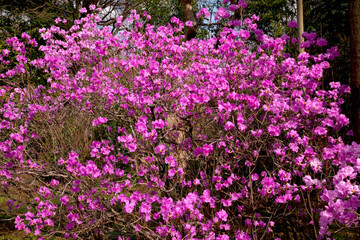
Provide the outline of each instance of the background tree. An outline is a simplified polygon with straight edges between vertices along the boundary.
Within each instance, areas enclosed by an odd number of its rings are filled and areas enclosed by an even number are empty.
[[[341,55],[331,62],[331,68],[326,70],[322,79],[323,83],[323,88],[328,88],[330,82],[335,81],[339,81],[343,84],[352,85],[354,90],[356,85],[350,83],[351,75],[351,62],[356,59],[355,54],[356,51],[350,50],[350,26],[349,21],[350,1],[338,0],[330,0],[326,1],[316,0],[303,1],[304,21],[304,32],[315,32],[319,36],[327,40],[327,46],[321,47],[314,47],[305,50],[312,54],[319,53],[328,47],[336,46]],[[256,23],[270,36],[278,36],[283,33],[288,22],[296,19],[296,1],[268,0],[264,1],[254,0],[249,0],[245,13],[254,13],[260,16],[260,21]],[[351,100],[349,97],[344,99],[345,101],[343,108],[344,113],[349,116],[353,116],[356,112],[355,108],[359,105],[359,101]],[[351,127],[355,133],[360,129],[359,125],[355,122],[354,117],[351,117],[352,121]],[[352,9],[353,13],[358,13],[359,9]],[[360,1],[352,1],[354,5]],[[355,28],[357,23],[353,23]],[[352,46],[357,46],[354,42]],[[355,76],[357,73],[353,70]],[[349,141],[353,140],[349,137]]]
[[[194,14],[192,2],[191,0],[180,0],[183,10],[186,22],[187,21],[188,21],[192,22],[192,26],[187,29],[186,35],[186,39],[189,40],[195,37],[197,32],[197,22],[195,17]]]
[[[353,58],[351,58],[350,41],[350,26],[349,21],[350,1],[336,0],[323,1],[317,0],[311,0],[307,1],[304,1],[304,18],[305,32],[316,32],[317,35],[327,40],[327,46],[323,47],[308,49],[311,53],[319,52],[325,48],[336,46],[340,55],[331,62],[331,69],[327,69],[322,80],[323,82],[323,88],[328,88],[330,82],[339,81],[343,84],[351,85],[350,81],[351,77],[351,62]],[[354,108],[353,105],[357,104],[348,97],[344,99],[345,103],[343,107],[343,112],[353,120]],[[354,121],[350,125],[354,132],[359,128]],[[348,137],[350,142],[353,138]],[[344,130],[345,133],[348,130]]]
[[[245,10],[245,14],[247,17],[251,14],[255,14],[261,17],[257,23],[260,29],[264,30],[265,33],[271,36],[279,36],[284,33],[284,27],[289,22],[295,18],[295,14],[294,7],[295,3],[293,0],[287,1],[289,0],[269,0],[263,1],[255,0],[247,1],[247,7]]]
[[[303,53],[304,52],[304,48],[301,48],[301,43],[304,42],[303,34],[304,30],[304,22],[303,5],[303,1],[301,0],[297,0],[297,17],[298,29],[299,47],[299,53]]]
[[[147,11],[151,16],[151,20],[150,18],[149,23],[155,26],[166,25],[170,20],[172,16],[176,16],[180,19],[184,19],[184,16],[183,9],[179,0],[166,0],[162,1],[152,0],[142,1],[138,0],[137,2],[141,3],[137,6],[138,11]]]
[[[351,41],[351,74],[352,98],[353,123],[354,127],[355,140],[359,143],[360,141],[360,81],[360,1],[356,0],[350,0],[350,21],[351,33],[350,37]]]

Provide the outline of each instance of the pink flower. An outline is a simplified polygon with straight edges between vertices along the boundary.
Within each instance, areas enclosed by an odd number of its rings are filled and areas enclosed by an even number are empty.
[[[132,213],[136,204],[136,202],[134,201],[129,201],[131,202],[126,202],[124,209],[125,212],[128,213]]]
[[[268,128],[268,130],[270,134],[270,135],[275,136],[279,136],[281,131],[279,128],[271,124]]]
[[[156,129],[160,129],[164,128],[165,124],[165,122],[161,119],[157,120],[156,120],[152,122],[153,127]]]
[[[69,198],[66,194],[65,196],[60,197],[60,202],[65,205],[67,205],[68,201],[69,203]]]
[[[291,143],[290,142],[289,147],[293,152],[298,152],[299,148],[297,143]]]
[[[215,214],[216,216],[217,217],[221,220],[223,221],[227,221],[228,214],[227,213],[225,210],[221,210]]]
[[[253,95],[249,95],[251,96],[246,96],[246,98],[245,98],[247,102],[249,107],[253,109],[258,109],[260,105],[260,103],[258,99],[258,98]]]
[[[287,194],[279,196],[276,197],[275,202],[276,203],[286,203],[288,201],[292,200],[292,195],[289,193],[287,193]]]
[[[178,165],[178,164],[173,156],[170,155],[170,156],[165,157],[165,163],[169,164],[170,167],[177,167]]]
[[[135,124],[135,128],[138,133],[143,133],[143,134],[147,133],[147,117],[145,116],[141,116],[143,117],[139,117],[138,122]],[[154,125],[154,122],[153,123]]]
[[[181,177],[184,173],[184,172],[182,168],[180,166],[177,170],[177,172]],[[190,183],[191,185],[191,180]]]
[[[108,156],[110,154],[110,150],[108,148],[102,147],[101,149],[101,153],[106,156]]]
[[[259,175],[257,173],[253,173],[251,176],[252,181],[257,181],[259,179]]]
[[[39,228],[36,228],[34,232],[35,237],[36,236],[40,234],[41,232]]]
[[[212,145],[204,144],[203,148],[202,149],[202,153],[204,157],[209,156],[209,154],[213,151],[213,147]]]
[[[220,235],[215,239],[218,240],[229,240],[230,239],[229,236],[224,234],[225,235]]]
[[[354,136],[354,134],[353,130],[350,130],[345,134],[349,136]]]
[[[136,232],[141,232],[141,226],[138,224],[136,224],[134,228]]]
[[[148,214],[151,213],[151,208],[152,210],[151,204],[144,202],[143,202],[139,209],[139,212],[142,213]]]
[[[235,125],[231,122],[229,120],[225,125],[224,127],[226,131],[231,130],[233,128],[234,128]]]
[[[10,135],[10,139],[11,138],[20,143],[21,143],[25,140],[24,139],[22,135],[18,133],[11,133]]]
[[[207,8],[201,8],[196,15],[197,18],[201,18],[199,17],[204,16],[207,18],[211,17],[210,16],[210,14]]]
[[[10,52],[10,50],[6,49],[5,48],[2,52],[4,56],[8,56],[8,55]]]
[[[329,56],[328,58],[331,60],[332,60],[337,57],[339,56],[339,51],[338,53],[337,47],[332,47],[329,49],[327,49],[327,54],[328,52]]]
[[[196,178],[195,180],[194,178],[193,184],[197,186],[198,185],[200,185],[200,180]]]
[[[50,219],[46,219],[44,222],[45,224],[50,226],[53,227],[54,225],[53,221]]]
[[[319,46],[326,46],[327,44],[327,43],[326,39],[322,38],[318,38],[316,44]]]
[[[158,145],[156,148],[155,146],[155,151],[156,153],[161,155],[165,155],[166,151],[166,146],[165,144],[162,144]]]
[[[136,151],[137,147],[136,141],[138,141],[134,138],[133,138],[131,134],[124,136],[118,136],[117,139],[119,143],[124,143],[124,146],[131,152],[132,152]]]
[[[175,176],[176,172],[177,171],[173,168],[171,168],[170,170],[169,168],[168,175],[169,179],[171,179]]]
[[[107,123],[108,119],[104,117],[100,117],[98,118],[93,120],[92,122],[92,126],[97,126],[102,124]]]
[[[170,22],[175,24],[179,24],[180,22],[180,20],[179,19],[175,17],[171,17]]]
[[[55,23],[57,23],[57,24],[63,21],[62,20],[59,16],[58,18],[55,19]]]
[[[221,199],[221,204],[222,202],[223,206],[228,207],[226,206],[231,206],[232,204],[232,199],[224,200],[226,199]]]
[[[316,173],[320,171],[322,166],[322,162],[317,158],[312,159],[310,161],[310,165],[314,172]]]
[[[239,9],[240,6],[238,5],[231,4],[231,6],[230,4],[228,8],[229,10],[229,11],[233,12],[238,9]]]
[[[236,233],[235,240],[251,240],[251,237],[243,231],[239,231],[239,229]]]
[[[291,178],[291,174],[287,172],[282,169],[280,170],[279,171],[278,175],[281,181],[286,182],[290,180]]]
[[[193,27],[193,22],[191,21],[186,21],[185,24],[185,26],[189,27]]]
[[[87,13],[87,12],[86,8],[81,8],[79,12],[85,14],[83,13]]]
[[[261,180],[261,184],[265,187],[270,188],[275,187],[275,183],[273,179],[274,178],[268,177],[264,177],[262,181]]]
[[[296,21],[292,21],[288,23],[288,27],[291,28],[296,28],[297,26],[297,22]]]
[[[247,30],[241,29],[239,33],[239,36],[243,39],[248,39],[250,36],[250,34]]]
[[[319,127],[316,127],[313,131],[314,134],[319,135],[326,135],[327,131],[324,127],[317,126]]]
[[[220,7],[217,12],[216,15],[223,18],[229,18],[231,16],[230,13],[225,9],[227,8],[221,7]]]
[[[55,179],[53,179],[50,181],[50,185],[53,187],[59,185],[59,181]]]

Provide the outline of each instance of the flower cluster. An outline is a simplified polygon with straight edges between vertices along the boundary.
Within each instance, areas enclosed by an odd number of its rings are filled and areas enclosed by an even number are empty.
[[[0,65],[9,69],[0,75],[5,82],[30,76],[31,69],[36,68],[48,75],[48,83],[44,86],[21,87],[15,83],[0,87],[0,177],[2,186],[9,188],[8,194],[18,190],[28,198],[9,195],[9,207],[13,212],[21,203],[26,205],[27,213],[19,213],[15,220],[16,229],[44,238],[58,233],[66,238],[97,239],[117,235],[123,240],[137,235],[144,239],[278,239],[288,233],[288,227],[309,234],[308,239],[323,238],[331,235],[330,227],[335,221],[347,227],[356,226],[359,220],[360,192],[357,177],[360,170],[360,145],[346,145],[336,133],[350,122],[341,112],[342,95],[349,92],[349,88],[336,82],[330,83],[330,90],[321,90],[322,73],[330,66],[328,61],[337,56],[336,48],[330,48],[326,53],[313,56],[304,52],[293,59],[285,50],[287,45],[292,43],[289,36],[274,39],[264,34],[256,25],[257,17],[248,18],[236,27],[225,27],[218,36],[210,39],[185,41],[181,32],[186,24],[173,17],[169,26],[155,27],[146,23],[150,15],[140,15],[134,11],[127,19],[117,18],[117,26],[123,29],[115,36],[109,28],[97,28],[99,18],[92,13],[79,20],[68,30],[55,26],[40,31],[46,44],[39,47],[45,56],[31,60],[27,49],[38,46],[26,33],[22,39],[8,39],[9,48],[0,53]],[[243,0],[236,5],[219,8],[217,18],[228,18],[232,12],[246,4]],[[325,46],[326,41],[309,32],[306,36],[305,48],[314,45]],[[201,9],[197,16],[209,16],[207,9]],[[16,61],[15,68],[8,67],[11,61]],[[251,35],[258,42],[250,42]]]

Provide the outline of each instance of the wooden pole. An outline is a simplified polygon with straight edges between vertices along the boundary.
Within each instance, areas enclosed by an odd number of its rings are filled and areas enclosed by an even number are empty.
[[[301,48],[300,46],[303,41],[304,43],[304,37],[303,39],[302,35],[304,32],[304,28],[303,11],[303,0],[297,0],[297,19],[298,29],[299,47],[299,53],[301,53],[305,52],[304,48]]]
[[[354,135],[354,140],[358,143],[360,143],[360,0],[350,0],[350,10],[349,14],[350,16],[350,26],[351,30],[350,37],[350,50],[351,68],[352,66],[351,73],[351,82],[352,104],[353,122],[352,120]]]

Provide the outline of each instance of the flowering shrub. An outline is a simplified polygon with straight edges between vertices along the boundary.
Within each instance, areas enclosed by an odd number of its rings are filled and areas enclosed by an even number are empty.
[[[8,198],[9,212],[25,205],[26,211],[15,218],[16,228],[44,239],[55,235],[83,239],[124,239],[134,236],[144,239],[288,239],[292,237],[323,238],[331,235],[330,226],[337,222],[348,228],[358,224],[359,190],[357,175],[360,170],[360,146],[355,143],[347,146],[336,133],[350,122],[341,112],[342,94],[349,92],[349,88],[336,82],[331,83],[329,92],[320,88],[323,70],[329,67],[328,60],[337,56],[336,48],[329,49],[326,53],[314,56],[304,53],[293,59],[284,49],[290,42],[289,36],[274,39],[262,33],[256,26],[257,17],[246,19],[238,27],[226,26],[216,39],[185,41],[181,32],[185,25],[174,17],[168,26],[155,27],[146,24],[147,14],[139,15],[135,12],[127,19],[117,18],[117,27],[125,27],[115,37],[109,28],[97,28],[99,18],[93,14],[79,20],[68,31],[57,26],[41,30],[46,45],[38,47],[44,54],[43,58],[32,60],[27,57],[32,47],[37,47],[37,43],[24,33],[22,39],[13,38],[6,41],[10,48],[2,51],[0,59],[3,68],[10,64],[16,64],[0,76],[8,84],[0,89],[1,110],[0,169],[1,183]],[[28,83],[35,67],[48,76],[48,85],[34,87]],[[326,44],[311,33],[303,47]],[[222,7],[217,17],[230,17],[232,12]],[[249,36],[255,36],[258,41],[256,49]]]

